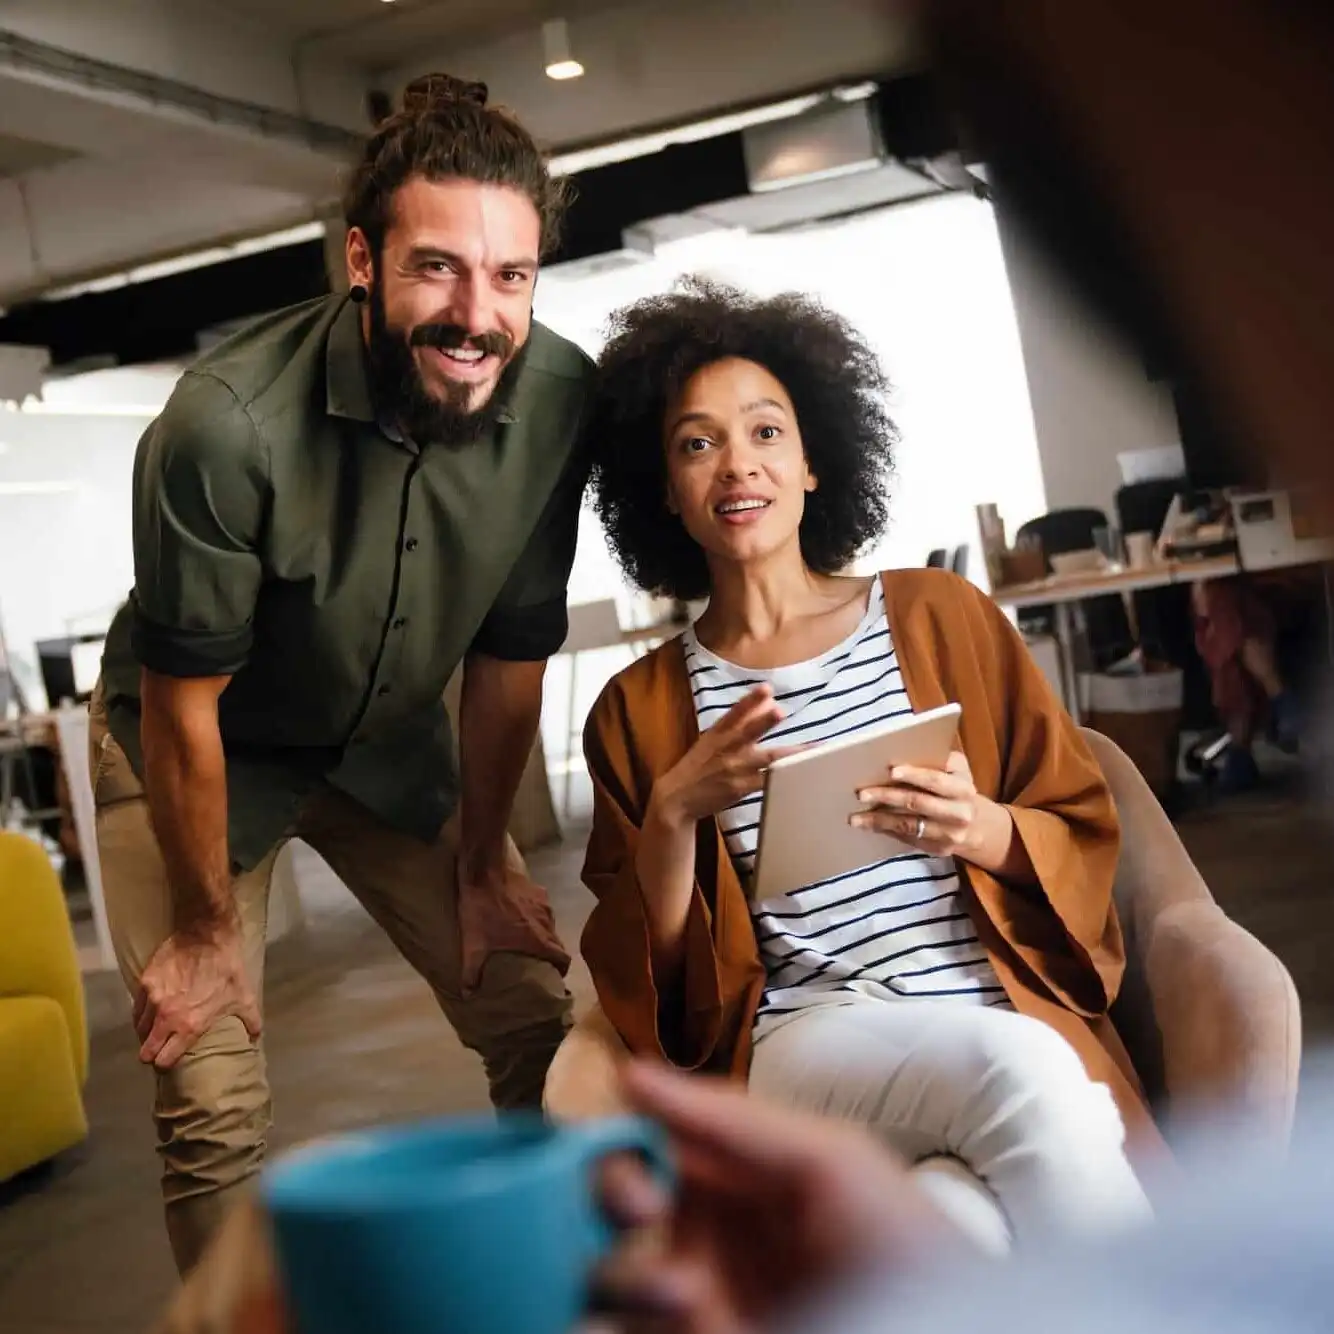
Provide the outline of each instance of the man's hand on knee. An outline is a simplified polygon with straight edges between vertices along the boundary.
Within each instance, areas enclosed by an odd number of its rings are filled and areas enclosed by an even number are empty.
[[[258,1004],[245,971],[240,928],[233,923],[211,925],[207,930],[173,933],[158,947],[143,971],[134,1004],[134,1023],[142,1044],[139,1058],[163,1071],[174,1066],[218,1018],[231,1015],[239,1017],[253,1041],[259,1038],[262,1026]]]

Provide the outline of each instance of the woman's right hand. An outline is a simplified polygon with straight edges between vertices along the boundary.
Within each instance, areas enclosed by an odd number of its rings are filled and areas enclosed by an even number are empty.
[[[704,732],[683,758],[654,784],[650,808],[666,826],[680,828],[714,816],[740,799],[762,789],[766,767],[780,758],[803,750],[803,746],[765,747],[758,743],[784,716],[769,686],[761,684],[732,706],[718,722]]]

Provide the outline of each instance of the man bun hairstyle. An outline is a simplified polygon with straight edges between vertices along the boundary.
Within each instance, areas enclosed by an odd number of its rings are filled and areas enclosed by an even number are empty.
[[[443,73],[433,73],[419,77],[408,84],[403,93],[402,108],[404,112],[418,114],[455,104],[465,104],[485,108],[488,97],[488,88],[484,82],[469,82]]]
[[[429,180],[462,179],[514,188],[531,201],[541,220],[541,257],[545,258],[558,246],[563,219],[573,195],[567,180],[552,177],[534,139],[509,110],[490,104],[487,84],[460,79],[444,73],[430,73],[412,80],[403,91],[400,108],[377,125],[347,183],[343,211],[348,227],[360,227],[378,256],[391,221],[394,194],[411,177],[420,175]]]

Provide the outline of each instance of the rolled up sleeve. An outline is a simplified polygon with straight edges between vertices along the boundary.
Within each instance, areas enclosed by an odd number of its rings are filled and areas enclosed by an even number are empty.
[[[225,384],[211,376],[196,372],[183,376],[162,414],[142,438],[135,461],[133,522],[135,563],[132,638],[134,654],[144,669],[177,678],[233,675],[246,663],[252,647],[254,609],[263,571],[257,547],[268,504],[269,486],[266,463],[254,425],[241,402]]]
[[[582,501],[588,474],[586,459],[580,453],[562,477],[523,552],[471,644],[472,651],[508,661],[541,661],[559,652],[568,632],[567,588],[576,550]]]

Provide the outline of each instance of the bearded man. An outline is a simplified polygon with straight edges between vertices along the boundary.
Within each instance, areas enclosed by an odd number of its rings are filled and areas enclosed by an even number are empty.
[[[583,353],[531,319],[538,264],[554,243],[567,199],[528,133],[476,85],[437,75],[417,80],[368,142],[346,192],[348,292],[270,314],[192,364],[139,445],[134,474],[135,589],[111,629],[92,713],[92,769],[107,912],[146,1064],[153,1066],[167,1228],[181,1272],[188,1270],[263,1156],[270,1115],[260,1012],[268,885],[277,852],[294,836],[316,848],[430,985],[462,1041],[482,1056],[496,1107],[538,1106],[546,1069],[570,1022],[567,964],[544,893],[529,881],[505,830],[538,728],[545,662],[566,637],[566,591],[587,469],[580,434],[591,369]],[[462,666],[457,759],[442,695]]]

